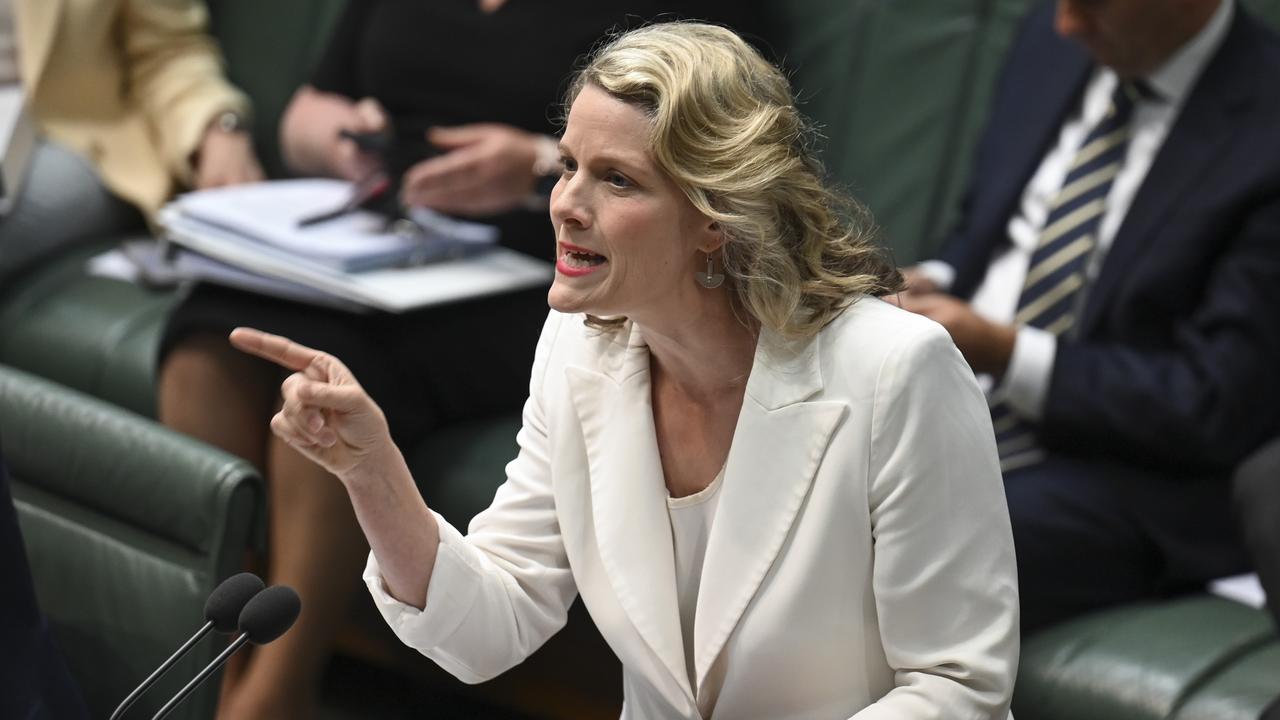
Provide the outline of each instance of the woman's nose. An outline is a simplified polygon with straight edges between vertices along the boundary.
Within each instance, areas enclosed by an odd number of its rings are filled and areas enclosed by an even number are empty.
[[[585,227],[590,224],[589,220],[590,216],[584,196],[584,190],[577,174],[573,175],[562,175],[552,190],[550,202],[550,214],[553,224],[557,226],[569,224]]]

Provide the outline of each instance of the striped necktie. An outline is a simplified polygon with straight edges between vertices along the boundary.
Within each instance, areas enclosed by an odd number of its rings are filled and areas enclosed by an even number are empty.
[[[1135,82],[1121,82],[1113,95],[1108,112],[1087,136],[1070,167],[1059,192],[1052,204],[1037,246],[1033,252],[1016,311],[1015,324],[1041,328],[1057,336],[1069,331],[1075,322],[1089,258],[1093,251],[1110,189],[1126,155],[1131,129],[1130,123],[1135,102],[1143,92]],[[1032,425],[1020,419],[1002,399],[992,405],[991,410],[1002,471],[1006,472],[1042,461],[1044,457]]]

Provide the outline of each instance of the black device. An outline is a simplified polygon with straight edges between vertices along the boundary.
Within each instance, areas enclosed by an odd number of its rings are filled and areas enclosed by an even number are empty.
[[[247,642],[262,645],[273,641],[285,633],[293,625],[300,613],[301,603],[296,591],[287,586],[273,586],[261,591],[248,601],[239,615],[238,626],[242,634],[238,637],[220,654],[162,707],[152,719],[159,720],[167,715],[192,693],[207,677],[213,673]]]
[[[123,700],[110,717],[110,720],[117,720],[148,689],[202,638],[212,630],[226,634],[234,632],[239,624],[239,618],[247,604],[264,590],[265,586],[262,580],[254,574],[245,572],[227,578],[213,590],[207,599],[204,609],[205,624],[197,632]]]
[[[339,136],[352,141],[360,150],[376,158],[385,173],[397,179],[414,165],[428,158],[442,154],[442,150],[427,141],[426,134],[434,123],[426,120],[401,118],[390,122],[382,131],[361,133],[348,130],[339,130]]]
[[[305,227],[337,218],[359,209],[364,209],[379,213],[392,221],[403,217],[399,196],[404,174],[415,165],[425,159],[443,154],[443,150],[426,141],[426,133],[435,123],[425,119],[400,118],[388,123],[388,127],[376,132],[357,132],[345,129],[339,131],[339,136],[354,143],[359,149],[377,160],[380,170],[377,175],[356,183],[352,197],[341,206],[322,213],[304,218],[298,222],[299,227]]]

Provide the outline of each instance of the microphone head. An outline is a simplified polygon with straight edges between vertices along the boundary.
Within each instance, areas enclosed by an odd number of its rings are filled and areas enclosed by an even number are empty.
[[[248,602],[265,588],[264,582],[257,576],[251,573],[245,572],[230,576],[214,589],[207,599],[204,610],[205,619],[213,623],[216,630],[221,633],[233,633],[237,628],[240,614]]]
[[[266,644],[283,635],[292,625],[300,614],[301,606],[300,598],[294,590],[287,586],[273,586],[264,590],[249,601],[245,606],[239,617],[239,628],[254,644]]]

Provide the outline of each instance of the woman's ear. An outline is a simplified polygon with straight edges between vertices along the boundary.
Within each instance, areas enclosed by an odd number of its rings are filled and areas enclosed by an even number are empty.
[[[709,254],[721,248],[725,244],[726,239],[718,222],[708,220],[702,231],[698,249],[704,253]]]

